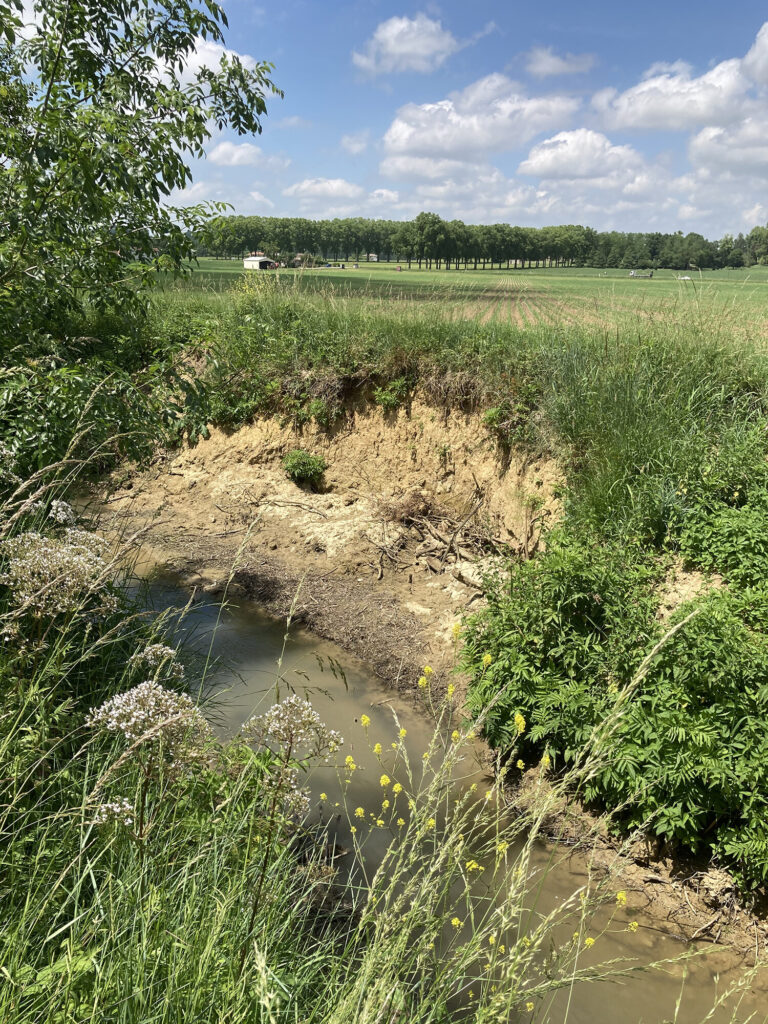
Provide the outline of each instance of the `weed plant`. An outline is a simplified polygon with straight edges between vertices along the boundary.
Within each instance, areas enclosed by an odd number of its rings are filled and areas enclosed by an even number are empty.
[[[592,881],[546,914],[536,908],[535,894],[542,881],[531,868],[540,826],[559,792],[547,784],[548,761],[537,767],[539,798],[521,819],[504,815],[502,773],[485,794],[469,787],[457,800],[451,781],[465,758],[474,727],[456,722],[452,685],[445,704],[433,692],[429,667],[418,684],[436,717],[435,735],[420,764],[410,764],[396,719],[393,756],[381,764],[381,804],[372,809],[355,807],[355,763],[339,735],[327,729],[303,699],[278,693],[276,705],[225,745],[216,741],[190,694],[201,690],[200,681],[185,676],[183,653],[174,648],[164,618],[150,617],[128,592],[125,551],[113,551],[87,530],[50,487],[26,489],[34,501],[5,503],[0,551],[0,615],[2,623],[0,753],[0,896],[4,910],[0,939],[0,1015],[7,1024],[62,1024],[72,1022],[304,1022],[373,1024],[384,1020],[508,1022],[517,1013],[544,1020],[550,1000],[562,988],[626,976],[638,969],[635,961],[597,959],[591,949],[607,930],[637,928],[623,911],[626,895],[612,891],[610,878]],[[303,776],[315,761],[336,759],[354,844],[341,869],[329,857],[331,834],[307,823]],[[599,772],[609,727],[590,736],[585,757],[571,767],[570,786]],[[366,838],[374,829],[391,835],[385,854],[372,873],[365,862]],[[591,914],[605,904],[611,908],[595,932]],[[30,563],[47,559],[49,573],[31,572]],[[27,560],[16,564],[21,544]]]

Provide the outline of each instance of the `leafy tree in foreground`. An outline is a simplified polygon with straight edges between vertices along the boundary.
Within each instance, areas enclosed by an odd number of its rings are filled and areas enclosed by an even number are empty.
[[[0,336],[17,343],[35,329],[57,330],[84,300],[100,306],[126,308],[140,301],[139,284],[149,281],[158,267],[177,268],[193,254],[192,233],[200,229],[208,206],[180,208],[171,205],[170,196],[191,183],[189,160],[202,156],[213,128],[231,127],[239,134],[260,133],[266,93],[279,93],[269,77],[272,65],[241,58],[223,49],[224,10],[211,0],[35,0],[32,24],[22,24],[22,0],[0,0],[0,254]]]

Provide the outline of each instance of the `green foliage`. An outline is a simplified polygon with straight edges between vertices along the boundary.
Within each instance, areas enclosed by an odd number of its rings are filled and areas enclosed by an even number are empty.
[[[536,435],[534,416],[539,389],[535,380],[525,380],[518,383],[517,392],[513,398],[504,399],[501,403],[488,408],[483,415],[483,423],[502,451],[508,453],[514,447],[522,448],[530,446],[534,442]]]
[[[297,484],[308,484],[313,487],[318,487],[327,464],[322,456],[313,455],[301,449],[294,449],[285,455],[282,461],[283,468],[288,476]]]
[[[586,742],[594,725],[609,704],[608,689],[612,679],[630,676],[638,654],[655,633],[654,601],[649,589],[661,570],[637,548],[579,542],[562,535],[550,534],[546,552],[531,561],[512,565],[508,576],[497,576],[487,580],[488,610],[474,620],[474,628],[466,650],[467,664],[475,673],[469,704],[471,710],[477,714],[500,689],[504,696],[489,710],[484,732],[493,745],[507,750],[516,743],[515,711],[521,712],[531,727],[525,740],[568,761]],[[482,656],[489,653],[494,657],[490,668],[482,670]]]
[[[174,207],[166,204],[170,192],[190,185],[189,160],[202,157],[212,129],[230,127],[239,134],[260,132],[266,92],[278,92],[268,77],[272,66],[263,62],[247,69],[237,56],[223,50],[218,67],[200,66],[190,76],[184,72],[200,38],[221,45],[226,17],[218,3],[106,0],[52,0],[25,11],[28,23],[34,16],[35,30],[22,33],[19,0],[0,0],[0,29],[8,48],[0,55],[0,113],[4,113],[0,152],[0,201],[4,229],[0,234],[0,337],[14,343],[34,332],[62,334],[86,302],[100,309],[136,310],[143,302],[142,288],[152,283],[159,268],[177,272],[193,252],[192,234],[204,224],[205,207]]]
[[[398,377],[384,385],[374,389],[374,401],[387,412],[395,411],[407,402],[409,394],[412,388],[411,382],[406,377]]]
[[[763,725],[768,708],[768,589],[763,585],[740,591],[716,591],[701,601],[699,613],[667,641],[616,720],[602,768],[585,784],[581,795],[594,806],[620,808],[618,820],[625,828],[649,826],[655,834],[694,850],[708,851],[733,869],[746,889],[768,882],[768,859],[765,854],[764,809],[768,800],[768,742]],[[464,658],[474,678],[470,691],[470,706],[477,714],[495,697],[485,729],[490,741],[505,750],[517,749],[525,762],[547,752],[560,771],[575,761],[599,724],[607,719],[647,653],[663,633],[655,616],[657,583],[664,567],[631,547],[590,544],[552,534],[546,551],[534,561],[512,567],[509,576],[490,581],[488,610],[474,618]],[[519,737],[514,715],[521,713],[528,727]],[[691,609],[682,607],[669,626]],[[491,654],[490,666],[482,665],[485,654]]]
[[[15,455],[18,471],[23,475],[43,468],[66,456],[87,462],[92,472],[103,470],[123,456],[144,461],[159,444],[173,445],[185,434],[193,443],[207,434],[208,405],[205,388],[193,377],[169,364],[152,364],[139,374],[129,374],[118,368],[92,361],[79,366],[30,366],[0,370],[0,430]]]

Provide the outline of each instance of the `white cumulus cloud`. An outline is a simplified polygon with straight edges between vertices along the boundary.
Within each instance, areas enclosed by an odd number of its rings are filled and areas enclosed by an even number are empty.
[[[261,192],[257,190],[253,190],[248,193],[254,202],[261,205],[265,205],[270,208],[274,208],[274,203]]]
[[[308,178],[294,184],[283,190],[282,195],[289,197],[295,197],[301,199],[350,199],[362,196],[364,191],[361,186],[340,178],[329,179],[325,178]]]
[[[595,64],[595,56],[589,53],[579,54],[567,53],[563,55],[556,54],[552,47],[533,47],[527,55],[526,68],[529,73],[537,77],[545,77],[564,74],[575,74],[588,72]]]
[[[447,159],[435,159],[423,156],[396,155],[386,157],[379,163],[379,171],[385,177],[397,180],[443,180],[449,178],[471,176],[476,172],[481,165],[466,161]]]
[[[630,145],[614,145],[604,134],[588,129],[580,128],[570,131],[563,131],[535,145],[518,169],[519,173],[548,178],[597,178],[611,173],[638,169],[643,164],[643,157]]]
[[[537,97],[527,97],[518,85],[501,73],[493,73],[436,103],[408,104],[400,109],[384,136],[384,145],[388,156],[399,154],[405,155],[476,160],[485,153],[512,149],[544,130],[561,126],[569,121],[580,105],[578,99],[557,95]]]
[[[384,188],[379,188],[372,191],[369,197],[371,201],[378,203],[396,203],[399,199],[399,195],[398,191]]]
[[[286,157],[268,155],[263,152],[260,147],[248,142],[236,143],[229,141],[221,141],[207,155],[208,160],[217,165],[232,167],[243,166],[258,166],[274,170],[283,169],[290,164],[290,159]]]
[[[748,76],[755,81],[762,84],[768,84],[768,21],[762,26],[757,35],[754,43],[744,58],[743,63],[743,69]]]
[[[728,126],[708,126],[704,128],[691,139],[689,145],[689,157],[695,166],[711,168],[727,169],[736,174],[768,173],[768,118],[748,117]]]
[[[689,130],[705,124],[726,124],[743,114],[751,83],[744,73],[741,59],[735,58],[721,62],[704,74],[694,77],[689,66],[680,62],[670,65],[657,65],[648,71],[658,71],[622,93],[611,87],[600,91],[593,96],[592,103],[606,127],[620,129],[635,128],[669,130]]]
[[[447,58],[459,49],[461,45],[451,32],[443,28],[441,22],[430,18],[423,13],[418,13],[414,18],[394,16],[379,24],[361,52],[353,52],[352,58],[354,65],[371,75],[410,71],[424,73],[430,72],[442,65]]]

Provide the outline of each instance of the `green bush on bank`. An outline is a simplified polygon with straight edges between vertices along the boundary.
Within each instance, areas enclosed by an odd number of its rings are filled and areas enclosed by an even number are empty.
[[[733,869],[747,888],[768,881],[768,835],[764,823],[768,800],[768,740],[764,725],[768,711],[768,588],[764,585],[742,591],[716,590],[700,600],[698,613],[664,644],[640,686],[627,703],[609,740],[610,753],[601,771],[586,783],[580,795],[595,807],[621,808],[616,820],[627,828],[648,827],[652,833],[696,851],[708,851]],[[547,552],[491,583],[489,609],[475,619],[465,656],[475,674],[469,705],[477,712],[496,696],[486,731],[491,742],[503,749],[516,748],[526,765],[546,753],[562,771],[580,755],[596,727],[608,717],[652,645],[692,609],[684,604],[667,623],[656,621],[654,593],[649,584],[659,580],[660,565],[629,550],[584,545],[553,537]]]

